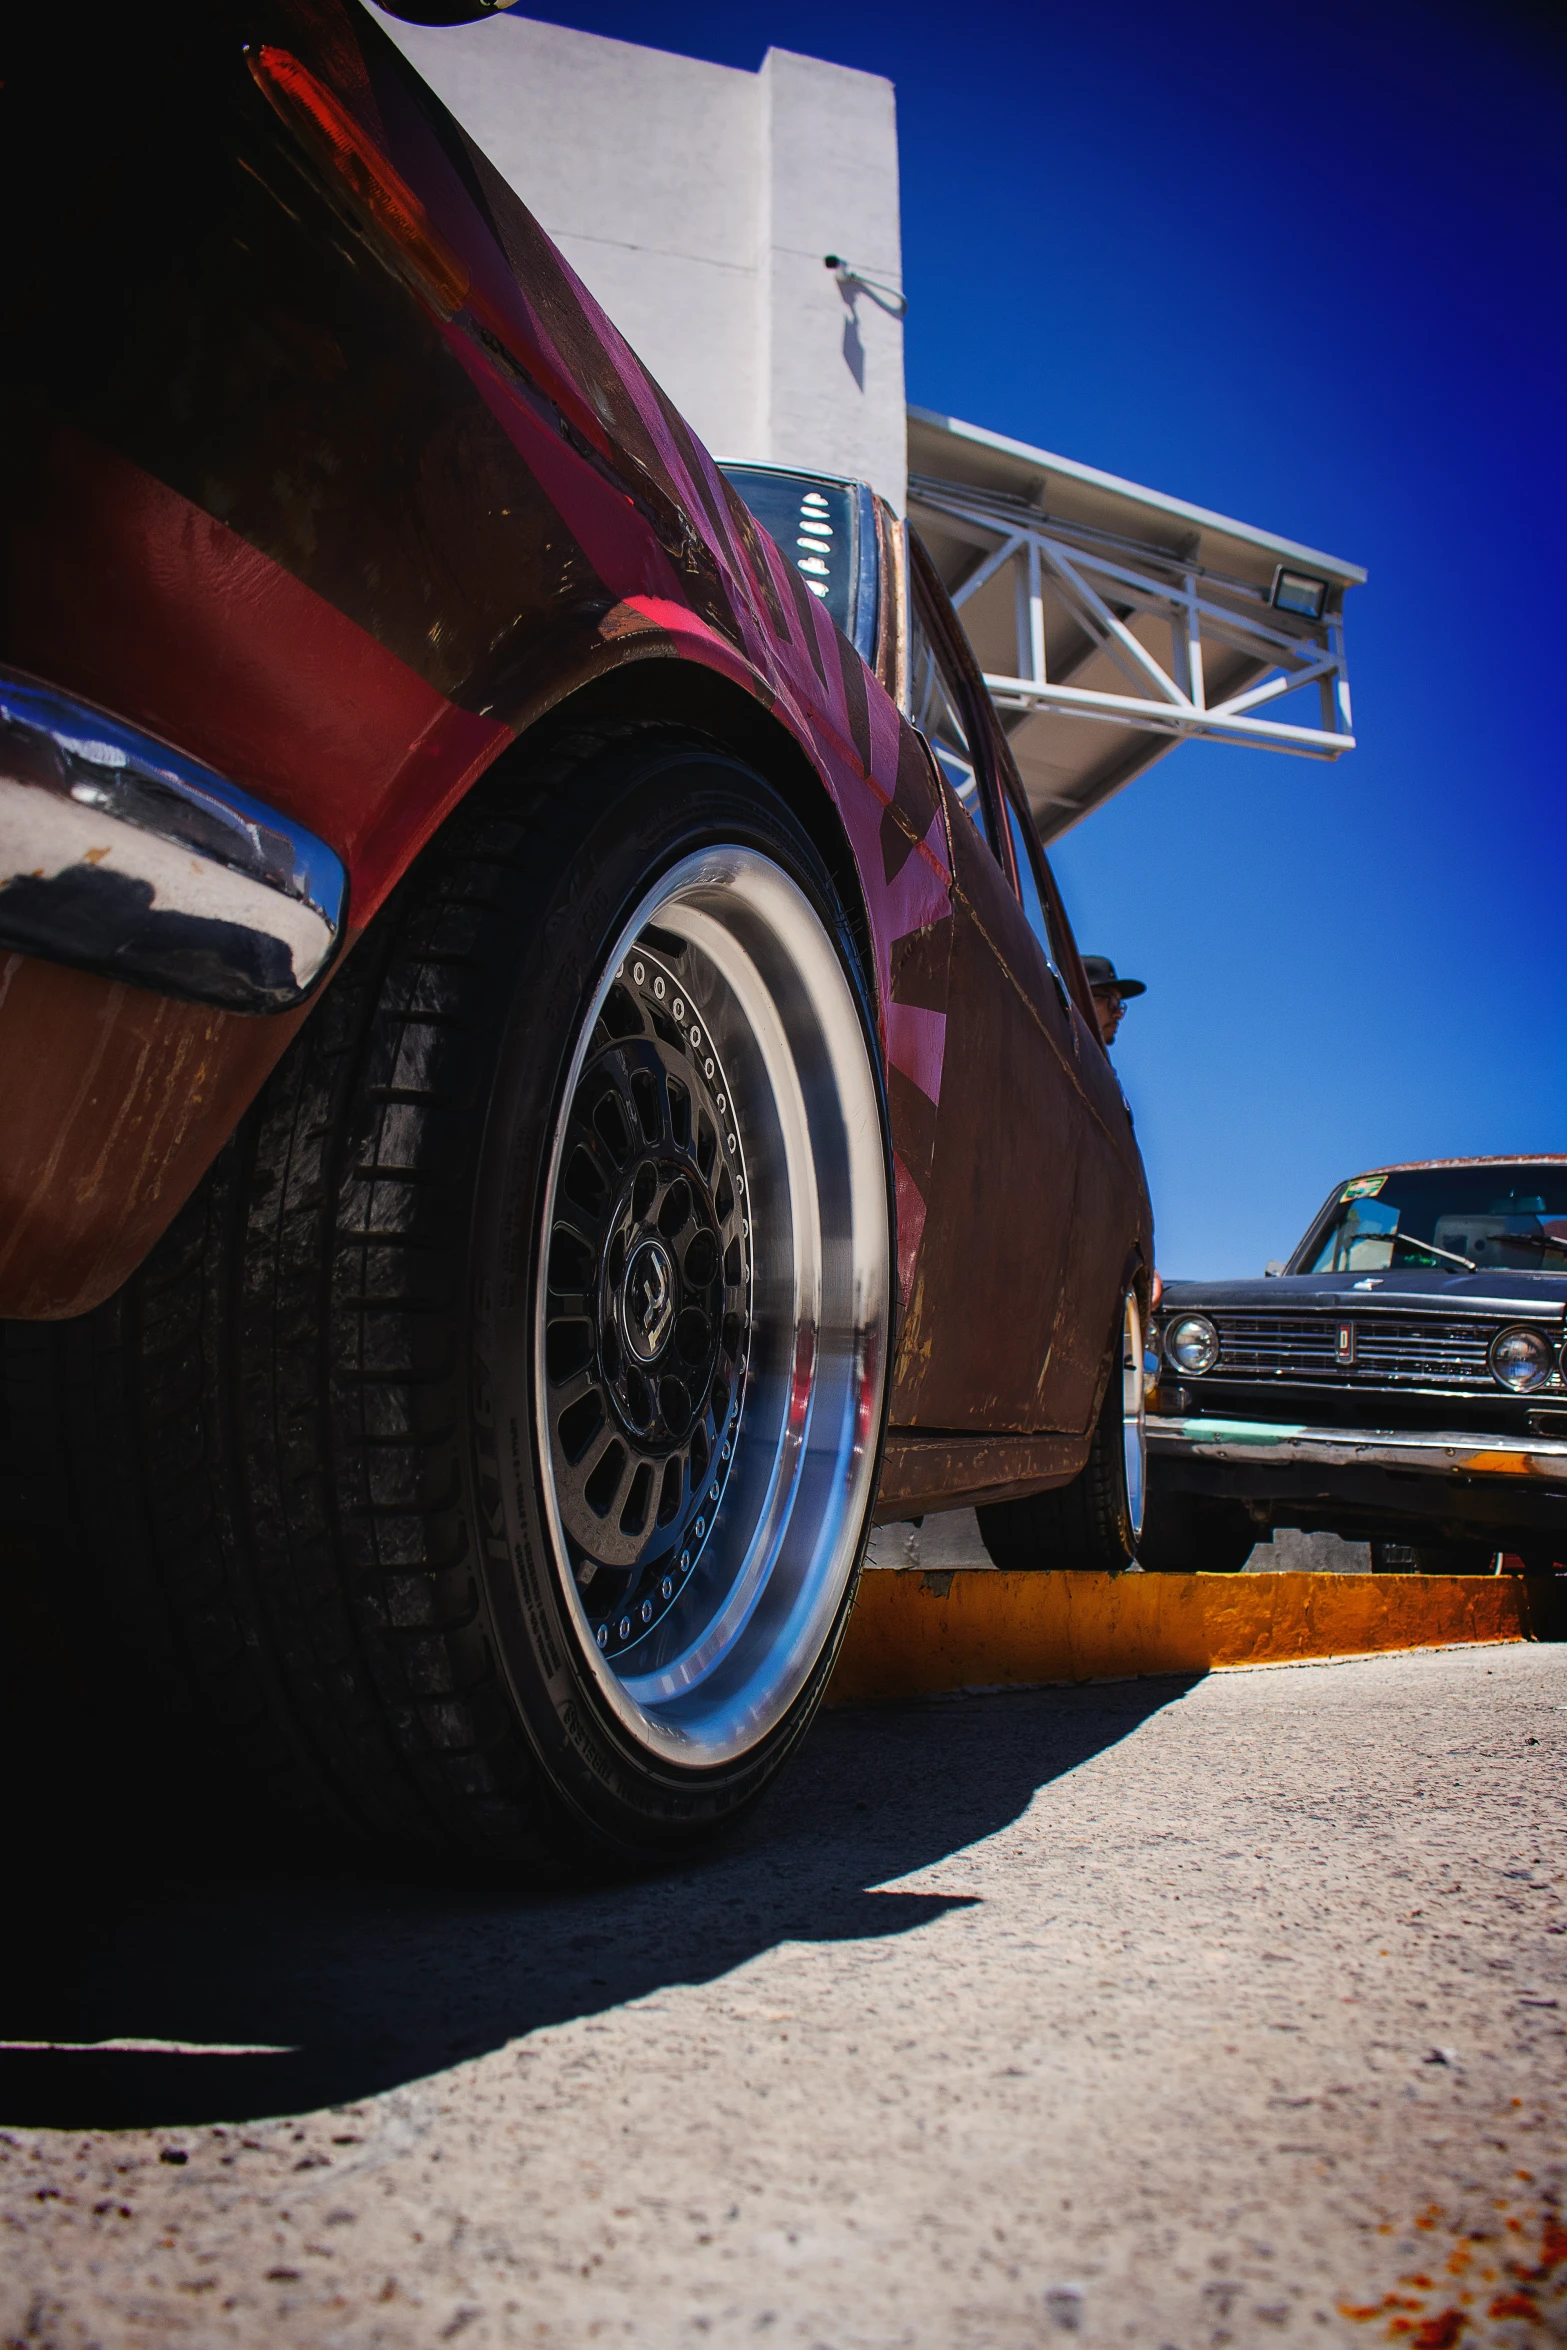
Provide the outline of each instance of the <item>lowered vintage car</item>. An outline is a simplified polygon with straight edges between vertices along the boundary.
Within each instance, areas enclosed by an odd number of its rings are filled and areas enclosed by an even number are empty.
[[[752,466],[726,479],[496,171],[354,0],[210,0],[83,22],[34,10],[5,34],[0,160],[17,237],[3,318],[7,514],[0,577],[0,1216],[8,1514],[43,1528],[77,1626],[114,1612],[141,1674],[194,1696],[192,1769],[208,1735],[236,1743],[281,1799],[387,1841],[502,1860],[672,1853],[739,1815],[797,1743],[833,1668],[872,1518],[984,1502],[997,1540],[1032,1554],[1052,1507],[1085,1563],[1125,1564],[1142,1514],[1142,1358],[1154,1260],[1142,1165],[1065,918],[981,681],[933,569],[890,509],[857,484]]]
[[[1259,1281],[1169,1282],[1152,1333],[1159,1369],[1149,1400],[1149,1509],[1141,1562],[1156,1567],[1237,1568],[1275,1525],[1325,1531],[1372,1544],[1373,1565],[1385,1571],[1486,1572],[1510,1553],[1532,1571],[1549,1572],[1567,1548],[1567,1156],[1439,1161],[1379,1168],[1336,1187],[1286,1266]]]

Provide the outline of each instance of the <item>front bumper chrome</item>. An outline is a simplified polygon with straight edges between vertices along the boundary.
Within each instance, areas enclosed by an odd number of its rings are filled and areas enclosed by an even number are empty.
[[[1146,1428],[1150,1455],[1161,1459],[1190,1458],[1260,1466],[1323,1469],[1379,1469],[1469,1480],[1479,1477],[1567,1485],[1567,1440],[1530,1436],[1521,1439],[1454,1431],[1352,1430],[1211,1416],[1149,1417]]]
[[[162,992],[244,1012],[280,1011],[297,1004],[331,961],[347,910],[343,863],[317,836],[182,754],[93,707],[10,672],[0,671],[0,948],[82,968]]]

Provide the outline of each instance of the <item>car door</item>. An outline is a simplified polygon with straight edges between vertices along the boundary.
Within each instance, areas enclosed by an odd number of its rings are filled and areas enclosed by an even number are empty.
[[[952,847],[953,911],[945,981],[946,1034],[939,1107],[930,1138],[926,1222],[895,1361],[893,1424],[922,1430],[1039,1432],[1083,1426],[1063,1414],[1076,1405],[1077,1383],[1061,1377],[1059,1327],[1072,1318],[1068,1263],[1085,1102],[1075,1071],[1082,1050],[1065,981],[1026,916],[1016,888],[998,758],[999,736],[984,688],[932,566],[910,537],[910,709],[940,778]]]
[[[1138,1255],[1152,1268],[1151,1216],[1129,1108],[1100,1037],[1092,1001],[1065,911],[1010,758],[1003,745],[999,759],[1009,842],[1021,905],[1071,1019],[1077,1046],[1072,1077],[1081,1097],[1067,1267],[1052,1335],[1049,1390],[1063,1427],[1086,1428],[1099,1400],[1108,1337],[1119,1327],[1129,1256]]]

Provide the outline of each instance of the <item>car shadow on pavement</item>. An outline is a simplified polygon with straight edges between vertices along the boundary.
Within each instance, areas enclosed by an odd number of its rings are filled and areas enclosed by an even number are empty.
[[[0,2126],[129,2127],[233,2121],[339,2105],[424,2077],[536,2031],[681,1984],[710,1982],[784,1942],[856,1941],[909,1932],[968,1902],[965,1893],[898,1890],[895,1881],[949,1857],[1016,1820],[1039,1789],[1125,1737],[1192,1685],[1168,1680],[984,1696],[824,1715],[802,1752],[737,1836],[702,1862],[656,1877],[545,1894],[359,1873],[301,1847],[217,1774],[126,1752],[119,1729],[94,1759],[89,1741],[7,1772],[14,1808],[27,1811],[28,1844],[12,1850],[12,1925],[0,1993]],[[166,2048],[100,2050],[102,2041],[166,2043]]]

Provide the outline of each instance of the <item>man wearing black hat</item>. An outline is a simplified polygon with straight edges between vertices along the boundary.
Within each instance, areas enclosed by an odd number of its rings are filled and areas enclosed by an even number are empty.
[[[1107,1050],[1113,1045],[1128,999],[1146,992],[1145,983],[1132,979],[1118,977],[1111,959],[1090,954],[1081,959],[1095,1004],[1102,1038]]]

